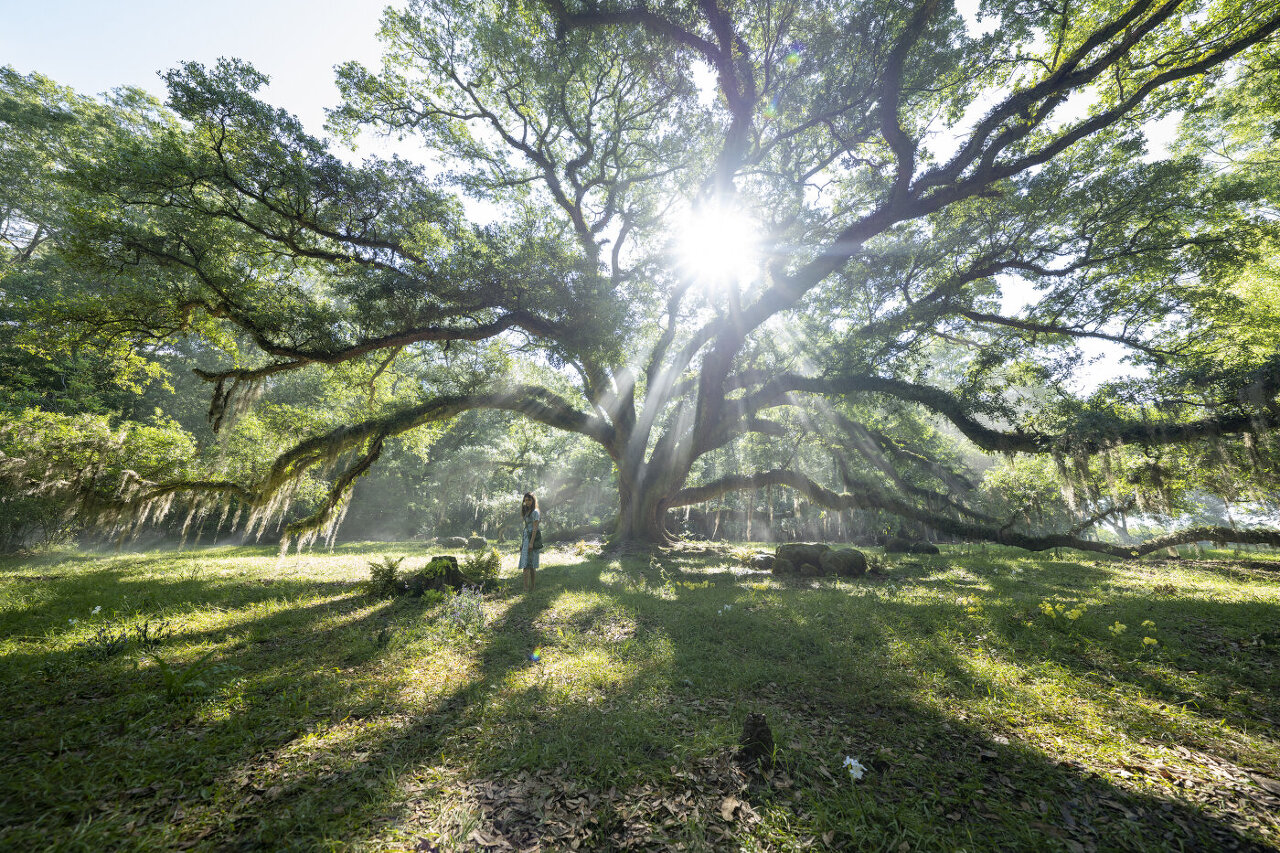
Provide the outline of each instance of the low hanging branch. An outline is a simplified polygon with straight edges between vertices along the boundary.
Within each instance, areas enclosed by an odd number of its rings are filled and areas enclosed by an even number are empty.
[[[1136,498],[1129,498],[1122,502],[1117,502],[1094,513],[1074,525],[1066,532],[1070,535],[1077,535],[1095,526],[1100,522],[1118,514],[1123,514],[1132,511],[1137,504]]]
[[[1082,539],[1073,533],[1029,535],[937,514],[889,496],[869,491],[857,494],[832,492],[797,471],[776,469],[751,475],[729,476],[703,486],[681,490],[669,504],[671,508],[700,503],[730,492],[752,490],[769,486],[783,486],[795,489],[814,503],[832,509],[884,510],[898,516],[917,520],[941,532],[969,539],[982,540],[1039,551],[1062,547],[1104,554],[1119,558],[1134,558],[1173,546],[1201,541],[1220,543],[1232,542],[1280,546],[1280,531],[1267,529],[1244,529],[1204,526],[1187,529],[1145,541],[1135,546],[1122,546]]]
[[[163,483],[137,483],[110,508],[111,520],[159,518],[167,514],[175,499],[187,494],[202,518],[214,503],[226,508],[235,500],[248,510],[247,531],[259,536],[272,520],[282,517],[292,503],[297,486],[308,472],[334,465],[341,457],[354,453],[359,457],[339,474],[320,505],[310,516],[290,524],[283,532],[282,549],[295,540],[301,548],[323,534],[331,540],[345,513],[352,485],[378,460],[387,439],[429,423],[447,420],[469,410],[483,408],[510,411],[552,427],[581,434],[599,443],[613,454],[617,440],[612,427],[599,416],[581,413],[549,389],[531,385],[519,385],[483,393],[438,397],[421,404],[306,439],[279,457],[263,480],[251,487],[218,480],[186,480]]]
[[[370,442],[368,447],[356,462],[348,467],[334,482],[321,504],[310,516],[292,523],[285,528],[281,542],[281,554],[286,553],[292,540],[296,542],[299,549],[306,547],[322,534],[326,537],[326,544],[331,545],[349,506],[350,490],[356,480],[365,474],[381,455],[385,438],[385,434],[378,434]]]

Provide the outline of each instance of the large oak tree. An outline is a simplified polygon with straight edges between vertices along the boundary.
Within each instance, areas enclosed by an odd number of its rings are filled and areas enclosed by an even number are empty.
[[[135,508],[185,492],[210,506],[233,499],[254,508],[257,523],[281,509],[302,473],[332,465],[331,490],[316,512],[287,531],[303,539],[337,522],[352,482],[376,463],[387,439],[475,408],[502,410],[586,437],[614,460],[618,489],[617,540],[667,541],[667,511],[736,491],[788,487],[829,508],[880,510],[949,534],[1041,548],[1068,545],[1127,555],[1204,537],[1280,543],[1276,531],[1188,529],[1128,550],[1085,538],[1091,525],[1116,512],[1159,507],[1173,480],[1209,467],[1267,487],[1275,484],[1280,351],[1240,284],[1265,263],[1274,225],[1274,137],[1229,105],[1275,78],[1280,1],[983,3],[974,21],[942,2],[416,2],[385,14],[383,67],[342,66],[331,129],[353,141],[370,130],[420,144],[418,161],[370,158],[354,166],[255,94],[265,80],[241,62],[171,71],[168,108],[135,109],[125,127],[50,171],[74,200],[49,217],[62,263],[79,272],[40,316],[111,340],[243,336],[234,363],[204,366],[216,425],[282,373],[367,363],[374,372],[504,350],[503,369],[460,369],[452,380],[419,383],[359,421],[301,440],[258,482],[189,481],[140,485],[130,498]],[[959,466],[936,457],[934,424],[991,453],[1056,458],[1075,517],[1054,527],[992,514]],[[792,464],[700,478],[701,462],[749,437],[786,448],[815,442],[833,455],[839,488]],[[1123,348],[1139,377],[1086,394],[1071,382],[1087,367],[1073,343],[1092,338]],[[1154,121],[1183,115],[1191,127],[1177,156],[1151,157],[1144,134]],[[1026,308],[1000,294],[1029,293]]]

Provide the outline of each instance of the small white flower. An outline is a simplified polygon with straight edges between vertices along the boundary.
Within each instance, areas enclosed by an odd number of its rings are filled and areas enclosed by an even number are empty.
[[[96,615],[100,613],[101,609],[101,605],[98,605],[91,611],[92,615]]]
[[[78,619],[73,618],[69,618],[68,623],[72,625],[78,624]]]
[[[859,761],[850,756],[845,756],[843,764],[848,770],[850,775],[853,780],[860,780],[864,776],[866,769]]]

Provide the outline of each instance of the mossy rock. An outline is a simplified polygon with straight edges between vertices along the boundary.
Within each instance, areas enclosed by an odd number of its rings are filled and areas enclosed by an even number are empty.
[[[820,562],[821,555],[831,549],[826,544],[810,543],[788,543],[777,546],[775,559],[787,561],[797,566],[807,563],[817,566]]]
[[[797,569],[795,565],[788,560],[784,559],[775,558],[771,570],[774,575],[792,575],[797,573]]]
[[[867,571],[868,564],[865,555],[856,549],[846,548],[827,552],[822,554],[819,564],[825,574],[846,577],[859,577]]]
[[[475,536],[467,538],[465,547],[469,550],[476,551],[483,551],[488,545],[486,538]]]

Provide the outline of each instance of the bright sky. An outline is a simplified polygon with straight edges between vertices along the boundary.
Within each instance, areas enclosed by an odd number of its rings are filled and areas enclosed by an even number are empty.
[[[351,58],[376,66],[381,52],[376,36],[385,0],[220,0],[216,3],[185,0],[30,0],[26,2],[6,2],[0,34],[0,63],[14,66],[21,74],[36,71],[86,94],[96,94],[124,85],[135,85],[163,98],[164,86],[157,74],[190,59],[211,66],[220,56],[244,59],[272,78],[264,99],[297,115],[313,133],[321,133],[325,109],[338,101],[333,68]]]

